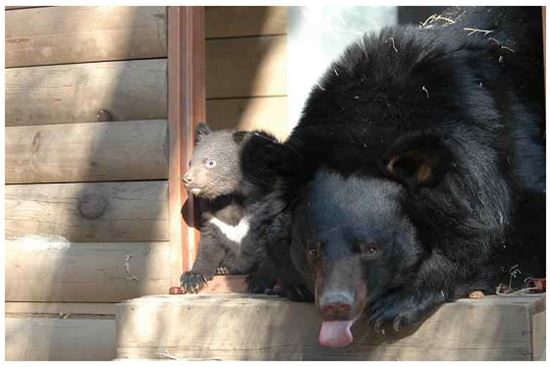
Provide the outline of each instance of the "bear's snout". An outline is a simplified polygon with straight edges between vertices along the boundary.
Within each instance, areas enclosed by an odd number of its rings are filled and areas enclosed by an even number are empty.
[[[351,296],[341,292],[330,292],[324,294],[319,301],[319,308],[322,315],[324,319],[329,320],[345,320],[351,318],[351,313],[352,305]]]

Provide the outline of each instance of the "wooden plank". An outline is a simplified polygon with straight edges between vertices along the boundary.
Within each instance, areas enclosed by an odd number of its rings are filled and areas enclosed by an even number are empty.
[[[39,8],[16,12],[7,12],[6,17],[6,67],[14,67],[59,64],[166,57],[166,14],[165,7],[115,7],[109,6],[95,7],[85,6],[79,7],[71,6],[69,7],[59,7]]]
[[[50,7],[48,6],[5,6],[5,10],[11,10],[26,9],[37,8]]]
[[[107,122],[53,125],[6,127],[6,183],[63,182],[167,179],[167,120],[146,120],[144,121]]]
[[[115,334],[116,324],[115,320],[79,319],[24,318],[15,318],[7,317],[5,321],[5,355],[7,361],[31,361],[46,360],[55,361],[68,360],[72,361],[87,360],[112,360],[115,356]]]
[[[209,125],[216,129],[230,128],[234,128],[242,130],[263,129],[272,133],[280,139],[284,140],[290,133],[293,127],[288,118],[288,104],[287,97],[263,97],[259,98],[226,99],[218,100],[207,100],[207,115]]]
[[[192,196],[188,197],[187,192],[183,184],[182,179],[192,155],[195,129],[198,123],[205,120],[205,52],[204,29],[204,7],[169,7],[169,49],[168,53],[169,91],[169,204],[171,255],[171,281],[173,286],[179,286],[182,272],[191,268],[198,249],[199,233],[195,226],[195,207]]]
[[[248,285],[246,281],[247,275],[220,275],[215,277],[210,281],[207,284],[200,292],[201,294],[205,294],[228,293],[226,292],[235,293],[247,293],[247,287]]]
[[[59,236],[69,241],[93,241],[101,242],[124,241],[159,241],[168,240],[167,181],[147,181],[145,182],[99,183],[10,185],[6,186],[5,218],[6,238],[15,239],[28,235],[49,236]]]
[[[151,59],[127,61],[20,68],[7,69],[5,73],[6,77],[5,99],[6,105],[6,126],[34,125],[96,121],[98,111],[102,109],[110,111],[114,120],[167,119],[167,88],[166,59]]]
[[[287,49],[286,36],[266,36],[247,38],[224,39],[208,40],[206,44],[206,98],[218,98],[264,96],[287,95]]]
[[[5,312],[7,316],[17,317],[17,315],[26,314],[47,314],[58,315],[63,318],[72,315],[115,315],[115,303],[101,303],[61,302],[5,302]]]
[[[165,350],[171,355],[180,358],[203,358],[229,360],[532,360],[531,329],[530,321],[534,303],[545,303],[544,295],[521,297],[489,297],[479,300],[461,300],[443,305],[420,325],[404,328],[398,333],[387,327],[384,334],[377,334],[367,326],[364,320],[359,321],[353,326],[354,344],[341,348],[323,348],[318,345],[318,339],[321,317],[313,304],[291,302],[277,297],[228,294],[214,295],[148,296],[118,304],[116,309],[117,327],[117,358],[162,358],[161,352]]]
[[[79,243],[69,242],[62,239],[34,236],[27,236],[14,240],[7,240],[5,244],[6,264],[6,301],[16,302],[114,302],[150,294],[167,294],[170,286],[170,271],[168,267],[170,251],[168,242],[145,243]]]
[[[542,361],[546,360],[546,314],[545,309],[544,311],[534,314],[532,322],[533,324],[532,342],[533,346],[533,360]]]
[[[283,6],[208,6],[206,9],[206,38],[239,37],[245,36],[266,35],[286,34],[288,23],[288,8]]]

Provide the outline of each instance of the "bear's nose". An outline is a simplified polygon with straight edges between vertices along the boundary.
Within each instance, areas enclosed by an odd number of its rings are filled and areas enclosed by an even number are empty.
[[[350,314],[352,306],[350,300],[345,294],[337,292],[339,293],[331,293],[323,295],[319,303],[321,313],[324,319],[340,319],[345,320],[350,318]]]
[[[183,177],[183,181],[185,185],[189,185],[193,180],[192,176],[191,176],[188,171],[188,173],[186,173]]]

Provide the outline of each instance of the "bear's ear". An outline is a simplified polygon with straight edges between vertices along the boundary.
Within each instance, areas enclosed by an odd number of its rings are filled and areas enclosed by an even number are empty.
[[[206,123],[202,122],[198,124],[196,128],[196,142],[200,141],[204,136],[208,135],[213,132],[212,131],[208,125]]]
[[[283,144],[270,134],[262,131],[253,131],[242,146],[241,155],[241,167],[243,175],[249,182],[261,186],[267,187],[272,185],[274,180],[279,176],[280,167],[286,159],[286,151]]]
[[[440,181],[451,166],[453,157],[450,149],[441,136],[435,133],[412,133],[397,139],[387,152],[384,157],[381,168],[385,174],[394,179],[403,182],[410,188],[414,189],[420,186],[433,185]]]

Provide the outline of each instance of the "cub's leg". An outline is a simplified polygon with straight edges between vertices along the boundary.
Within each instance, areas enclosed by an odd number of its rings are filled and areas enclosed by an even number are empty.
[[[190,271],[184,272],[180,278],[182,287],[186,293],[198,293],[200,289],[204,287],[208,281],[213,278],[221,264],[226,254],[226,251],[222,244],[223,240],[218,237],[216,231],[208,225],[202,229],[197,257]]]

